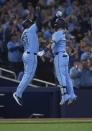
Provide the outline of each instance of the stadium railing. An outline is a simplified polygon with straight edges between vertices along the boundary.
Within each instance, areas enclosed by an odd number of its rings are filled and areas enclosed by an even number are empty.
[[[10,76],[14,78],[14,79],[18,78],[16,77],[16,73],[12,71],[2,68],[0,68],[0,75],[2,76],[6,74],[9,76],[12,75]],[[4,72],[4,73],[3,74],[3,72]]]
[[[0,77],[2,77],[8,80],[11,80],[16,82],[20,82],[17,79],[16,73],[7,69],[4,69],[4,68],[0,68]],[[51,83],[52,82],[44,81],[44,80],[40,80],[40,79],[34,78],[33,81],[35,81],[35,83],[37,83],[37,85],[35,85],[36,87],[40,87],[38,86],[39,84],[43,84],[43,86],[48,87],[48,86],[57,86],[60,87],[60,85],[57,85],[55,83]],[[5,73],[9,73],[7,78],[7,75],[5,76],[5,74],[3,75],[3,72],[5,72]],[[29,84],[30,86],[33,86],[34,84]],[[9,75],[13,75],[11,77]],[[40,83],[38,84],[38,83]],[[12,77],[12,78],[11,77]]]

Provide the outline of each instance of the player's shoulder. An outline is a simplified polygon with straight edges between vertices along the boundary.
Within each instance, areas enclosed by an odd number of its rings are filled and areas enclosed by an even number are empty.
[[[58,36],[59,36],[64,39],[66,35],[66,34],[65,30],[62,30],[58,31]]]
[[[35,30],[37,27],[35,22],[34,24],[30,26],[28,30],[31,31],[35,31]]]
[[[55,31],[52,35],[52,39],[55,40],[56,38],[56,33]]]
[[[65,30],[60,30],[56,33],[61,34],[65,34]]]
[[[54,36],[58,37],[56,36],[63,34],[63,32],[64,31],[61,30],[54,32],[53,35]]]
[[[58,37],[60,34],[60,37],[63,33],[61,30],[59,31],[57,31],[52,34],[52,38],[54,35],[54,37]]]

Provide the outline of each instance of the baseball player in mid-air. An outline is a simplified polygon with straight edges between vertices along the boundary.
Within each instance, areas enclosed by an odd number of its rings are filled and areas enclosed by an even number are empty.
[[[69,75],[68,70],[69,56],[66,52],[66,43],[65,32],[66,24],[63,18],[61,17],[57,17],[59,18],[54,19],[54,27],[55,31],[52,36],[51,45],[52,51],[54,55],[54,64],[57,78],[61,87],[61,93],[62,97],[61,98],[60,105],[62,105],[66,103],[68,100],[68,105],[72,104],[76,99],[77,97],[74,92],[72,82]],[[45,50],[44,50],[40,52],[39,53],[40,56],[45,54],[47,49]],[[60,11],[59,12],[60,14]]]
[[[36,70],[37,64],[37,54],[39,50],[39,46],[37,32],[41,27],[41,22],[40,15],[39,13],[37,19],[36,17],[36,22],[34,23],[33,24],[32,20],[28,19],[24,20],[22,24],[24,29],[21,37],[21,42],[24,48],[24,51],[22,59],[23,59],[24,67],[24,74],[22,79],[20,83],[17,88],[16,92],[13,93],[13,96],[16,101],[18,105],[22,106],[23,105],[22,96],[22,95],[24,91],[27,87],[28,85],[32,80],[34,76]]]

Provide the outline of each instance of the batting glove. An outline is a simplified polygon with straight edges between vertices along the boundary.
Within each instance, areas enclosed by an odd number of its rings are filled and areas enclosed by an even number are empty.
[[[43,50],[41,51],[40,51],[36,54],[39,56],[43,56],[45,53],[45,51]]]

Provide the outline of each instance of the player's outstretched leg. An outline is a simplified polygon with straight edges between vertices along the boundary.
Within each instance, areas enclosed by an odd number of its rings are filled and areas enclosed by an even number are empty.
[[[60,103],[61,107],[63,105],[68,101],[69,101],[70,97],[71,96],[67,93],[65,85],[64,87],[61,87],[61,96],[62,94]]]
[[[77,98],[76,94],[75,96],[69,99],[68,104],[69,105],[73,104],[77,99]]]

